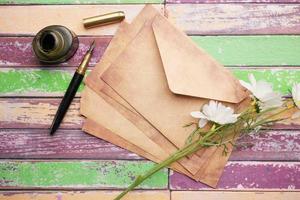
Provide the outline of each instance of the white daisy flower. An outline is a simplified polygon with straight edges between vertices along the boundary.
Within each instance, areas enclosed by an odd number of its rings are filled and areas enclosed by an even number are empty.
[[[292,119],[299,118],[300,116],[300,83],[296,84],[295,84],[292,89],[292,97],[295,104],[299,110],[295,113],[293,114]]]
[[[279,107],[283,104],[282,98],[280,93],[274,92],[271,84],[267,82],[263,81],[256,81],[256,80],[253,74],[250,74],[249,77],[250,83],[248,83],[242,80],[240,80],[241,85],[248,89],[253,95],[253,96],[259,100],[258,106],[259,104],[260,109],[265,110],[270,108]]]
[[[236,122],[239,115],[240,114],[234,114],[234,110],[232,108],[224,106],[223,104],[212,100],[208,102],[210,103],[209,104],[205,104],[202,109],[202,112],[198,111],[191,112],[192,117],[200,119],[198,125],[201,129],[202,128],[210,121],[214,122],[221,125],[227,124],[234,123]]]

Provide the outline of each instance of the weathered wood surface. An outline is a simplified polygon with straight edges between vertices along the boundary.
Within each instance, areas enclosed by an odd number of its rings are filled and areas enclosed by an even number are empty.
[[[49,137],[48,130],[44,129],[28,129],[24,130],[20,129],[2,129],[0,132],[1,143],[0,144],[0,158],[19,159],[39,159],[43,158],[70,159],[127,159],[134,160],[143,159],[135,154],[95,137],[89,135],[79,130],[58,130],[54,136]],[[230,158],[231,161],[260,160],[264,161],[268,160],[272,161],[300,161],[300,131],[261,131],[259,134],[243,138],[238,141],[236,149],[233,152]]]
[[[189,34],[202,34],[206,35],[215,34],[219,35],[226,34],[298,34],[300,31],[300,4],[166,4],[166,11],[169,18],[171,18],[178,26]]]
[[[41,63],[37,59],[33,51],[32,47],[32,43],[33,37],[0,37],[0,66],[3,67],[9,66],[10,67],[24,67],[41,66]],[[54,65],[49,64],[45,64],[42,66],[56,67],[58,66],[75,67],[79,65],[84,55],[88,49],[91,42],[95,40],[96,47],[94,51],[93,56],[90,62],[91,66],[95,65],[99,61],[107,47],[111,39],[111,36],[101,36],[97,37],[79,37],[79,47],[77,51],[73,57],[65,63],[61,64],[52,64]]]
[[[297,53],[300,51],[300,36],[276,35],[270,35],[266,36],[195,36],[191,37],[198,46],[204,49],[223,64],[228,66],[247,66],[251,65],[258,66],[272,66],[293,65],[300,66],[300,59]],[[33,37],[0,37],[0,67],[30,67],[41,66],[34,55],[31,44]],[[80,46],[74,57],[65,63],[57,65],[52,65],[52,67],[61,66],[69,67],[72,66],[77,66],[80,62],[84,53],[88,48],[90,43],[94,38],[96,41],[96,47],[95,52],[91,61],[92,66],[100,60],[111,38],[110,36],[103,36],[101,37],[80,37]]]
[[[114,4],[116,5],[44,5],[22,6],[6,6],[4,5],[0,6],[0,14],[1,22],[0,35],[35,35],[38,31],[47,26],[58,23],[67,27],[73,31],[78,35],[113,35],[117,29],[119,24],[115,24],[89,29],[85,29],[82,22],[84,18],[121,10],[125,12],[126,17],[126,21],[131,22],[135,16],[139,13],[144,6],[143,4],[128,4],[120,5]],[[159,10],[163,9],[163,5],[155,4],[154,6]]]
[[[76,191],[72,192],[60,191],[25,191],[21,192],[15,191],[8,191],[0,192],[0,200],[54,200],[52,199],[61,200],[111,200],[122,191],[101,191]],[[166,190],[159,190],[155,191],[147,190],[142,191],[135,191],[130,193],[124,197],[124,200],[138,200],[136,199],[145,200],[170,200],[170,192]]]
[[[0,160],[0,189],[40,189],[45,188],[50,189],[66,189],[70,188],[77,189],[110,189],[112,188],[117,189],[126,188],[133,180],[135,176],[145,171],[153,166],[153,163],[148,161],[121,161],[109,160],[87,161],[12,161]],[[166,189],[168,184],[168,174],[166,169],[164,169],[155,174],[143,183],[139,188],[152,189]]]
[[[228,162],[217,186],[218,189],[223,190],[271,190],[294,191],[299,191],[300,187],[300,162],[257,162],[253,161],[251,162],[243,161],[240,162]],[[212,190],[209,187],[201,183],[193,181],[193,180],[183,175],[179,174],[175,172],[171,172],[170,177],[170,188],[173,190]]]
[[[11,4],[15,5],[22,4],[24,5],[29,4],[45,4],[43,5],[52,4],[134,4],[153,3],[162,3],[165,1],[163,0],[0,0],[0,4],[7,4],[11,5]]]
[[[61,98],[24,98],[20,99],[10,98],[0,98],[0,128],[44,128],[48,129],[53,121],[54,116],[61,101]],[[64,119],[61,124],[60,128],[77,129],[82,127],[83,117],[79,113],[79,99],[74,99]],[[290,121],[291,120],[281,122],[277,124],[272,128],[281,129],[300,129],[299,125],[300,123],[299,119],[294,119],[296,120]]]
[[[74,73],[75,68],[59,68],[42,67],[34,69],[22,69],[0,68],[0,97],[23,96],[37,97],[39,96],[62,97],[66,90]],[[238,68],[234,67],[229,69],[231,69],[237,78],[248,82],[248,75],[252,73],[259,80],[264,80],[272,83],[274,89],[286,95],[294,84],[299,82],[300,72],[300,67],[282,68],[278,67],[266,68],[261,67],[253,68]],[[83,88],[83,84],[79,89],[78,94],[79,95]]]
[[[49,134],[49,130],[45,129],[0,129],[0,136],[1,140],[0,145],[0,158],[7,159],[35,159],[39,158],[73,159],[103,159],[134,160],[143,159],[135,154],[95,137],[78,130],[64,130],[59,129],[54,136],[50,137]],[[285,148],[283,144],[279,144],[279,149]]]
[[[32,189],[36,188],[53,189],[71,188],[82,189],[82,188],[89,189],[95,188],[99,189],[110,188],[124,188],[132,181],[135,176],[140,174],[153,165],[153,164],[147,161],[111,161],[108,160],[104,161],[0,161],[0,188],[21,189]],[[218,189],[223,190],[252,190],[256,189],[265,190],[270,190],[297,191],[300,187],[300,177],[299,172],[300,168],[300,164],[296,162],[237,162],[228,162],[218,185]],[[172,172],[170,176],[170,188],[174,190],[192,190],[211,189],[200,183],[195,182],[183,175]],[[163,189],[167,187],[167,179],[168,175],[165,169],[152,177],[142,185],[142,188]]]
[[[42,128],[49,129],[52,122],[55,114],[62,99],[54,99],[50,98],[48,99],[44,98],[22,99],[7,99],[3,98],[5,99],[0,99],[0,128]],[[68,110],[65,117],[60,126],[61,128],[65,128],[80,129],[84,118],[80,116],[79,111],[79,99],[74,99]]]
[[[228,192],[203,191],[173,191],[171,194],[171,199],[174,200],[198,200],[202,199],[209,200],[214,200],[218,199],[227,200],[239,199],[248,200],[261,200],[265,199],[278,200],[295,200],[300,199],[300,193],[298,192]]]

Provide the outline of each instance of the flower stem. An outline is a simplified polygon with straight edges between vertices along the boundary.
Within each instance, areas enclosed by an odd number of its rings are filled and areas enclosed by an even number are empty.
[[[117,196],[114,200],[119,200],[129,192],[139,185],[140,184],[145,180],[160,170],[178,160],[193,153],[201,148],[205,143],[205,141],[223,126],[219,126],[218,128],[215,128],[207,132],[207,134],[201,138],[201,139],[191,143],[173,154],[161,163],[157,164],[143,175],[138,176],[135,180],[127,189]]]

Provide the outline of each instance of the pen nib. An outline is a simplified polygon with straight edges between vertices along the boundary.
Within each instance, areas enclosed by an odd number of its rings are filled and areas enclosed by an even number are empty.
[[[94,42],[92,42],[88,51],[88,53],[92,53],[95,47],[95,40],[92,41]]]

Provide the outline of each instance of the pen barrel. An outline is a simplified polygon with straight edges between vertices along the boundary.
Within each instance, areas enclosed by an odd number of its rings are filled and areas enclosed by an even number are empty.
[[[52,128],[52,129],[56,129],[58,128],[60,123],[63,119],[77,91],[83,79],[84,75],[75,72],[67,90],[57,111],[57,112],[53,121]]]

